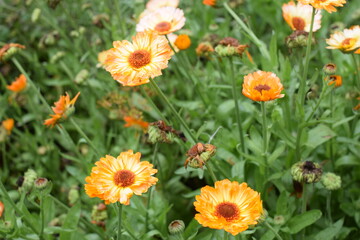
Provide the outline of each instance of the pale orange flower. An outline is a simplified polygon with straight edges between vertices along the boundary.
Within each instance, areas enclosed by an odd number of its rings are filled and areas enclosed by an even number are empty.
[[[196,200],[194,203],[195,208],[199,213],[195,215],[195,219],[203,226],[215,229],[223,229],[233,235],[235,235],[246,230],[249,226],[257,224],[263,213],[263,208],[261,199],[259,193],[253,190],[244,183],[238,184],[240,183],[226,179],[224,180],[215,182],[215,188],[208,186],[202,187],[200,195],[196,196]]]
[[[22,74],[17,78],[16,79],[16,80],[9,85],[7,86],[7,90],[8,89],[14,92],[20,92],[24,90],[26,88],[27,84],[27,80],[24,74]]]
[[[129,116],[125,116],[124,119],[124,121],[127,123],[123,126],[126,127],[132,127],[139,128],[145,131],[148,129],[149,123],[140,119]]]
[[[141,155],[139,152],[134,154],[132,150],[128,150],[127,152],[123,152],[116,158],[108,155],[95,163],[96,167],[93,167],[90,176],[86,177],[85,191],[89,197],[97,197],[105,201],[106,204],[118,202],[125,205],[130,205],[130,199],[133,194],[140,195],[146,191],[159,180],[151,175],[157,173],[157,169],[153,169],[153,165],[146,161],[139,162]]]
[[[106,62],[107,57],[110,51],[110,48],[109,50],[105,50],[100,52],[99,54],[98,52],[98,63],[97,67],[101,67],[105,68],[106,66],[105,62]]]
[[[176,39],[174,43],[174,44],[178,49],[183,50],[188,49],[190,47],[191,43],[191,41],[188,35],[184,34],[180,34]]]
[[[334,7],[342,7],[344,3],[345,4],[346,4],[346,0],[297,0],[303,4],[309,4],[313,6],[315,8],[319,10],[323,9],[329,12],[329,13],[334,12],[335,12],[338,10]]]
[[[310,30],[312,14],[312,7],[308,5],[304,5],[300,3],[300,2],[296,4],[292,1],[288,2],[290,3],[284,4],[283,3],[282,9],[283,17],[288,24],[291,28],[293,30],[304,31],[309,32]],[[321,18],[322,16],[320,11],[318,11],[315,15],[313,28],[313,32],[317,31],[321,26]]]
[[[329,80],[328,84],[329,86],[331,85],[335,85],[333,86],[338,87],[342,86],[342,77],[339,75],[331,75],[327,78],[325,78],[328,82]]]
[[[327,46],[328,49],[338,49],[344,52],[349,52],[354,50],[360,48],[360,26],[358,25],[354,26],[349,29],[344,29],[341,33],[341,31],[335,33],[331,35],[329,39],[326,39],[326,43],[330,46]]]
[[[106,70],[110,72],[113,78],[123,85],[126,86],[135,86],[147,83],[149,82],[149,78],[153,78],[162,74],[160,70],[166,68],[169,60],[173,54],[167,40],[164,36],[160,36],[154,32],[141,32],[136,34],[136,36],[132,38],[133,44],[126,40],[113,42],[114,48],[110,49],[107,58],[105,62],[106,66]]]
[[[54,127],[60,120],[65,119],[69,116],[68,115],[72,113],[72,110],[75,103],[80,94],[80,92],[78,92],[76,96],[71,100],[70,101],[70,97],[67,92],[65,96],[60,96],[60,99],[56,102],[53,104],[56,106],[52,107],[52,109],[55,114],[51,115],[50,114],[51,118],[44,121],[44,125],[51,127]]]
[[[171,7],[162,7],[142,17],[136,27],[136,31],[139,32],[150,31],[154,31],[161,35],[169,34],[176,31],[180,29],[184,26],[186,19],[184,16],[184,13],[182,9]]]
[[[0,61],[7,60],[5,59],[9,56],[7,55],[12,55],[12,54],[20,49],[25,49],[25,46],[20,44],[14,43],[8,43],[10,44],[5,44],[0,50]]]
[[[149,0],[146,5],[146,9],[150,11],[154,11],[162,7],[166,7],[168,6],[176,8],[179,4],[179,0]]]
[[[271,72],[257,71],[249,74],[244,77],[243,87],[242,91],[243,95],[255,101],[268,101],[284,97],[284,94],[280,94],[283,89],[283,86],[280,81],[280,80],[275,74]]]
[[[1,218],[4,211],[4,207],[5,209],[3,202],[0,201],[0,218]]]
[[[8,136],[9,135],[10,135],[14,126],[14,119],[10,118],[7,119],[3,121],[2,122],[2,126],[6,131]]]

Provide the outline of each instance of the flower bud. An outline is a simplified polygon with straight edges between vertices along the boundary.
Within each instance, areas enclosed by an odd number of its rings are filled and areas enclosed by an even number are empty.
[[[275,215],[273,220],[276,225],[281,225],[285,224],[285,220],[284,216],[280,215]]]
[[[182,34],[178,36],[175,41],[174,44],[178,49],[183,50],[188,49],[190,47],[191,43],[191,41],[188,35],[184,34]]]
[[[341,188],[341,177],[333,173],[329,172],[327,173],[325,173],[321,178],[321,182],[326,189],[331,191],[333,190],[337,190]]]
[[[71,206],[75,205],[75,203],[79,200],[80,194],[79,196],[79,191],[77,186],[73,186],[69,191],[68,195],[69,205]]]
[[[47,187],[48,181],[48,179],[44,178],[38,178],[34,181],[34,185],[36,189],[41,190]]]
[[[307,161],[303,162],[299,162],[294,164],[291,169],[291,173],[295,181],[309,183],[314,183],[318,182],[321,178],[322,172],[322,170],[319,164],[310,161]]]
[[[330,33],[332,34],[339,31],[343,31],[345,27],[345,24],[342,22],[335,22],[331,24],[330,27]]]
[[[37,8],[35,8],[32,13],[31,18],[31,20],[34,24],[39,18],[41,13],[41,9]]]
[[[179,234],[183,232],[185,228],[185,225],[183,221],[181,220],[175,220],[173,221],[169,224],[168,229],[170,234],[173,235]]]
[[[3,61],[5,61],[9,59],[22,49],[25,49],[25,46],[20,44],[14,43],[8,43],[10,44],[5,44],[0,50],[0,62]]]
[[[197,168],[202,168],[211,157],[215,155],[216,151],[216,147],[214,145],[208,144],[198,143],[191,148],[190,148],[186,154],[187,158],[184,164],[185,168],[189,165],[190,167]]]
[[[334,63],[329,63],[325,65],[324,64],[323,70],[324,74],[328,75],[332,75],[336,73],[337,67]]]
[[[21,186],[19,189],[20,192],[28,192],[32,190],[34,183],[34,182],[37,178],[37,174],[33,169],[29,169],[25,172]]]
[[[304,47],[307,45],[308,37],[309,33],[304,31],[295,31],[285,39],[286,44],[288,47],[289,48],[297,48]],[[314,43],[314,39],[312,39],[312,43]]]
[[[74,80],[74,81],[76,84],[80,84],[82,83],[88,78],[89,74],[88,70],[84,69],[82,69],[76,76]]]

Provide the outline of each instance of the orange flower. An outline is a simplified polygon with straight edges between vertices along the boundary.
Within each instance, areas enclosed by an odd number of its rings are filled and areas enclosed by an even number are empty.
[[[139,32],[133,39],[133,44],[125,40],[113,42],[114,48],[110,49],[107,58],[105,62],[106,66],[106,70],[110,72],[113,78],[125,86],[135,86],[148,83],[150,77],[153,78],[162,74],[161,70],[167,67],[168,61],[171,57],[173,53],[166,38],[153,32]]]
[[[15,81],[10,84],[12,85],[8,85],[7,88],[8,89],[14,92],[20,92],[24,90],[26,88],[27,84],[27,80],[25,76],[26,75],[21,74]]]
[[[215,7],[216,5],[217,0],[203,0],[203,4],[206,5],[210,6]]]
[[[242,93],[247,97],[255,101],[268,101],[284,97],[284,94],[280,94],[283,89],[283,86],[280,81],[280,80],[275,74],[271,72],[257,71],[249,74],[244,77],[243,88]]]
[[[126,127],[132,127],[139,128],[145,131],[148,129],[149,123],[140,119],[129,116],[125,116],[124,119],[124,121],[127,123],[123,126]]]
[[[360,54],[360,48],[358,49],[353,53],[357,54]]]
[[[149,13],[142,17],[136,27],[136,32],[150,31],[154,31],[161,35],[169,34],[176,31],[180,29],[184,26],[186,19],[184,16],[184,12],[181,9],[168,6],[169,7],[163,7]]]
[[[5,207],[4,206],[3,202],[0,201],[0,218],[1,218]]]
[[[10,135],[14,126],[14,119],[10,118],[7,119],[2,122],[2,126],[6,131],[8,136],[9,135]]]
[[[223,229],[233,235],[235,235],[246,230],[251,225],[257,224],[260,217],[262,216],[263,212],[262,202],[260,198],[260,194],[248,187],[246,183],[239,183],[235,181],[231,182],[227,179],[215,182],[215,188],[208,186],[202,187],[200,195],[196,196],[196,200],[194,203],[195,208],[199,213],[194,216],[196,220],[205,227],[216,229]]]
[[[342,86],[342,77],[338,75],[331,75],[327,78],[324,78],[329,81],[328,83],[329,87],[331,85],[335,85],[333,86],[338,87]]]
[[[180,50],[184,50],[190,47],[191,43],[191,41],[188,35],[184,34],[182,34],[178,36],[174,43],[176,47],[180,49]]]
[[[98,54],[98,63],[97,67],[101,67],[105,68],[106,66],[106,64],[105,63],[109,52],[111,51],[108,50],[104,50],[106,51],[103,51],[99,53]]]
[[[54,127],[60,120],[65,119],[66,119],[68,115],[72,113],[73,109],[73,107],[77,99],[80,94],[80,92],[78,92],[76,96],[71,100],[70,101],[70,97],[67,92],[65,96],[60,96],[60,99],[56,102],[53,104],[56,106],[52,107],[52,109],[55,114],[51,116],[50,114],[51,118],[44,121],[44,125],[46,125],[50,127]]]
[[[355,25],[357,26],[354,26],[349,29],[344,29],[341,33],[341,31],[335,33],[331,35],[329,39],[326,39],[326,43],[330,46],[327,46],[328,49],[338,49],[344,52],[349,52],[355,50],[360,47],[360,25]]]
[[[19,48],[20,49],[25,49],[25,46],[20,44],[14,43],[8,43],[10,44],[5,44],[0,50],[0,61],[6,60],[9,56],[17,52]]]
[[[310,4],[315,8],[319,10],[323,9],[329,12],[329,13],[334,12],[335,12],[338,10],[334,7],[342,7],[344,3],[345,4],[346,4],[346,0],[297,0],[303,4]]]
[[[293,30],[304,31],[309,32],[310,30],[311,21],[312,13],[312,7],[308,5],[304,5],[299,2],[296,5],[292,0],[288,3],[283,5],[282,7],[283,17],[288,24],[291,28]],[[321,13],[319,10],[315,15],[314,21],[313,32],[317,31],[321,26]]]
[[[116,158],[108,155],[95,163],[96,167],[93,167],[90,176],[86,177],[85,191],[89,197],[97,197],[105,201],[106,204],[118,202],[125,205],[129,205],[131,196],[134,194],[139,195],[146,192],[153,185],[159,180],[151,175],[157,173],[157,169],[153,169],[153,165],[146,161],[140,162],[141,155],[139,152],[134,154],[132,150],[128,150],[127,152],[123,152]]]

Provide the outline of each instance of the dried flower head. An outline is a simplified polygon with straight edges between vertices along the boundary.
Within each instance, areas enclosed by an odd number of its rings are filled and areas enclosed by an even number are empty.
[[[190,148],[186,154],[187,158],[184,164],[185,168],[188,166],[195,168],[202,168],[211,157],[215,155],[216,151],[216,147],[214,145],[208,144],[198,143],[194,145],[194,146]]]
[[[294,164],[291,168],[291,173],[293,177],[294,180],[298,182],[313,183],[317,182],[321,179],[322,171],[322,170],[319,164],[310,161],[306,161],[304,162],[299,162]]]
[[[268,101],[273,100],[284,97],[284,94],[280,94],[283,89],[283,86],[280,81],[280,80],[275,74],[271,72],[257,71],[249,74],[244,77],[243,88],[242,93],[247,97],[255,101]]]
[[[105,62],[106,70],[110,72],[113,78],[123,85],[126,86],[134,86],[144,84],[149,82],[149,78],[153,78],[162,74],[160,70],[166,68],[169,60],[173,54],[173,52],[170,47],[167,40],[164,36],[160,36],[154,32],[139,32],[132,38],[133,42],[131,43],[125,40],[113,42],[114,48],[110,49],[107,58]]]
[[[141,155],[139,152],[134,154],[132,150],[128,150],[127,152],[123,152],[116,158],[108,155],[95,163],[96,167],[93,167],[90,176],[86,177],[85,192],[91,197],[97,197],[105,201],[106,204],[118,202],[125,205],[130,205],[130,199],[133,194],[140,195],[145,192],[159,180],[151,175],[157,173],[157,169],[153,169],[153,165],[146,161],[140,162]]]
[[[148,131],[148,141],[153,144],[154,144],[158,142],[168,143],[172,143],[175,139],[177,137],[186,142],[186,138],[184,134],[180,131],[178,131],[167,125],[164,121],[160,120],[149,124]]]
[[[54,127],[61,120],[65,119],[69,116],[74,112],[74,105],[76,101],[80,94],[80,92],[78,92],[76,96],[71,100],[70,101],[70,97],[67,92],[65,96],[60,96],[60,99],[56,102],[53,104],[56,106],[52,107],[52,109],[55,114],[51,115],[50,114],[51,118],[44,121],[44,125],[51,127]]]
[[[305,31],[298,31],[296,30],[285,39],[286,44],[290,49],[293,48],[298,48],[305,47],[307,44],[309,33]],[[312,44],[316,43],[315,42],[315,40],[313,36],[312,38]]]
[[[205,57],[208,58],[211,54],[212,53],[214,52],[214,49],[211,43],[209,42],[201,42],[196,49],[196,54],[201,57]]]
[[[330,46],[327,46],[328,49],[338,49],[344,52],[350,52],[355,50],[359,48],[360,50],[360,26],[358,25],[348,29],[344,29],[344,31],[340,32],[340,31],[335,33],[331,35],[329,39],[326,39],[326,43]]]
[[[10,89],[8,90],[18,93],[16,92],[20,92],[22,91],[26,88],[27,84],[27,80],[24,74],[22,74],[17,78],[16,79],[16,80],[9,85],[8,84],[7,89]]]
[[[311,21],[312,15],[312,7],[308,5],[303,5],[303,4],[299,2],[296,4],[292,1],[288,2],[290,3],[283,4],[282,9],[283,17],[288,24],[291,28],[293,30],[304,31],[309,32],[310,30]],[[321,26],[321,18],[322,16],[320,11],[318,11],[315,15],[313,28],[313,32],[317,31]]]
[[[163,7],[149,13],[142,17],[136,27],[136,31],[139,32],[149,31],[153,31],[161,35],[163,35],[171,33],[181,29],[184,26],[186,19],[184,16],[184,13],[182,9],[171,7]]]
[[[246,230],[250,226],[257,224],[263,213],[263,208],[261,199],[259,193],[248,187],[246,183],[239,183],[235,181],[231,182],[227,179],[215,182],[215,188],[208,186],[202,187],[200,195],[196,196],[196,200],[194,203],[195,208],[199,213],[194,216],[196,220],[205,227],[216,229],[223,229],[233,235],[236,235]]]
[[[319,10],[323,9],[329,12],[329,13],[334,12],[335,12],[338,10],[334,7],[342,7],[344,3],[345,4],[346,4],[346,0],[298,0],[300,3],[305,4],[309,4],[313,6],[315,8]]]

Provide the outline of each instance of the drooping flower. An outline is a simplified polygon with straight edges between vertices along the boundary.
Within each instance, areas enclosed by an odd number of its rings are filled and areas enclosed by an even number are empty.
[[[108,155],[95,163],[96,166],[92,168],[91,175],[86,177],[85,192],[91,197],[97,197],[105,201],[106,204],[118,202],[125,205],[130,205],[130,199],[133,194],[140,195],[145,192],[159,180],[151,175],[157,173],[157,169],[153,169],[153,165],[146,161],[139,162],[141,155],[139,152],[134,154],[132,150],[130,150],[121,153],[117,158]]]
[[[107,58],[105,62],[106,66],[106,70],[110,72],[113,78],[123,85],[126,86],[135,86],[148,83],[150,77],[153,78],[162,74],[161,70],[167,67],[168,62],[173,53],[169,45],[167,40],[164,36],[160,36],[154,32],[141,32],[136,34],[136,36],[132,38],[133,44],[126,40],[113,42],[114,48],[110,49]]]
[[[182,9],[171,7],[162,7],[142,17],[136,27],[136,31],[139,32],[150,31],[154,31],[161,35],[163,35],[171,33],[181,29],[184,26],[186,19],[184,16],[184,13]]]
[[[177,48],[181,50],[184,50],[189,48],[191,44],[191,40],[187,34],[180,34],[176,39],[174,43]]]
[[[54,127],[60,120],[65,119],[72,113],[74,109],[73,107],[76,101],[80,94],[80,92],[78,92],[76,96],[71,100],[70,101],[70,97],[67,92],[65,96],[60,96],[60,99],[56,102],[53,104],[56,106],[52,107],[52,109],[55,114],[51,115],[50,114],[51,118],[44,121],[44,125],[51,127]]]
[[[144,122],[141,118],[137,118],[130,116],[125,116],[124,119],[124,121],[127,123],[123,126],[126,127],[133,127],[141,129],[144,131],[146,131],[148,129],[149,123],[145,121]]]
[[[146,5],[146,9],[150,11],[154,11],[160,8],[169,6],[174,8],[178,7],[179,3],[179,0],[149,0]]]
[[[268,101],[284,97],[284,94],[280,94],[283,89],[283,85],[281,83],[279,78],[272,72],[257,71],[249,74],[244,77],[243,88],[242,93],[247,97],[255,101]]]
[[[2,125],[3,129],[7,130],[6,131],[6,134],[9,135],[10,135],[14,126],[14,121],[15,123],[14,119],[10,118],[7,119],[3,121],[2,120]]]
[[[239,183],[235,181],[231,182],[227,179],[215,182],[215,188],[208,186],[202,187],[200,195],[196,196],[196,200],[194,203],[195,208],[199,213],[194,216],[196,220],[205,227],[216,229],[223,229],[233,235],[235,235],[246,230],[251,225],[257,224],[263,213],[263,208],[261,199],[259,193],[248,187],[246,183]]]
[[[9,85],[8,84],[7,89],[11,90],[12,91],[18,93],[16,92],[20,92],[22,91],[26,88],[27,84],[27,80],[24,74],[22,74],[17,78],[16,79],[16,80]]]
[[[0,50],[0,61],[4,61],[8,59],[21,49],[25,49],[25,46],[17,43],[8,43],[10,44],[5,44]]]
[[[334,12],[335,12],[338,10],[334,7],[343,7],[343,4],[346,4],[346,0],[297,0],[303,4],[309,4],[313,6],[315,8],[319,10],[323,9],[329,12],[329,13]]]
[[[338,49],[344,52],[349,52],[357,49],[360,48],[360,26],[359,25],[352,27],[349,29],[344,29],[344,31],[340,32],[340,31],[335,33],[331,35],[329,39],[326,39],[326,43],[330,46],[327,46],[328,49]]]
[[[339,75],[331,75],[325,78],[328,82],[329,87],[331,85],[335,85],[333,86],[338,87],[342,86],[342,77]]]
[[[322,170],[321,166],[317,163],[309,161],[306,161],[302,162],[298,162],[294,164],[291,168],[291,176],[292,174],[294,180],[298,182],[310,183],[314,183],[320,181],[322,174]]]
[[[310,32],[310,29],[312,14],[312,7],[308,5],[303,5],[303,4],[299,2],[296,4],[292,1],[288,2],[290,3],[284,4],[283,3],[282,9],[283,17],[288,24],[291,28],[293,30]],[[313,32],[317,31],[321,26],[321,18],[322,16],[320,11],[318,11],[315,15],[313,28]]]

